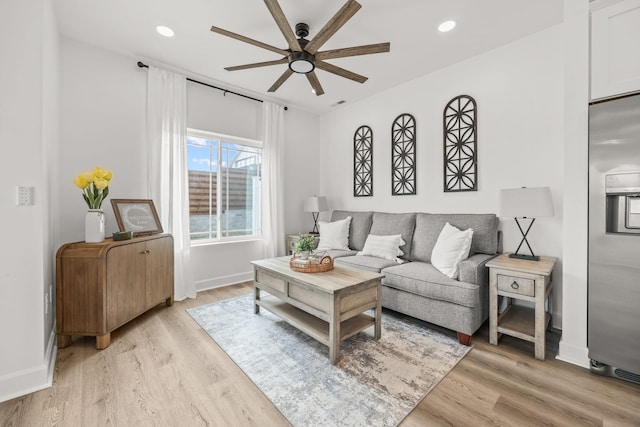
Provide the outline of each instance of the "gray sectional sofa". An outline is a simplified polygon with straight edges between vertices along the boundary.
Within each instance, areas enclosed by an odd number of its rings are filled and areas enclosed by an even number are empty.
[[[382,306],[455,331],[461,344],[470,345],[471,337],[488,317],[488,270],[485,263],[501,251],[498,218],[493,214],[447,214],[366,212],[334,210],[330,221],[340,220],[350,216],[349,243],[350,251],[334,250],[328,251],[337,264],[379,272],[385,275],[382,281]],[[458,279],[451,279],[431,265],[430,257],[439,235],[446,222],[460,229],[474,228],[469,258],[460,262]],[[379,235],[401,235],[406,244],[400,248],[405,254],[399,258],[408,261],[402,264],[377,257],[355,255],[363,249],[368,234]]]

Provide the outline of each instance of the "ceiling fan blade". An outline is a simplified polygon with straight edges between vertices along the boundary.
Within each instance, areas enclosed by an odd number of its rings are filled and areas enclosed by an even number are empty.
[[[319,60],[331,59],[338,58],[372,54],[390,52],[390,42],[366,45],[324,51],[315,53],[315,58]]]
[[[316,61],[315,64],[316,68],[335,74],[339,76],[347,78],[360,83],[364,83],[368,78],[364,76],[355,73],[329,63],[322,61]]]
[[[287,69],[276,81],[268,90],[268,92],[275,92],[293,73],[294,72],[289,69],[287,67]]]
[[[316,96],[324,95],[324,91],[318,79],[316,74],[313,71],[306,74],[307,78],[313,89]]]
[[[233,71],[242,70],[261,67],[283,64],[288,62],[288,58],[283,58],[279,60],[268,61],[256,63],[247,64],[243,65],[229,67],[225,67],[225,70],[229,71]]]
[[[218,27],[212,26],[211,29],[212,32],[216,33],[248,43],[279,54],[284,56],[288,56],[289,52],[267,44],[255,40],[232,32]]]
[[[292,29],[277,0],[264,0],[265,3],[276,23],[286,40],[291,50],[296,51],[300,51],[302,50],[298,41]]]
[[[315,54],[321,46],[325,44],[331,36],[337,32],[362,6],[355,0],[348,0],[343,6],[325,25],[306,46],[305,50],[311,54]]]

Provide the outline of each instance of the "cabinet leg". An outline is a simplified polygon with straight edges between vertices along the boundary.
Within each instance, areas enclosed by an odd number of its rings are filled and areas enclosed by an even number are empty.
[[[259,314],[260,310],[260,307],[258,303],[260,300],[260,290],[254,283],[254,314]]]
[[[106,333],[106,334],[100,336],[96,336],[96,347],[99,351],[100,350],[104,349],[110,345],[110,333]]]
[[[166,304],[166,306],[172,306],[174,303],[174,297],[172,294],[172,296],[168,298],[165,300]]]
[[[63,348],[69,346],[71,343],[71,335],[67,335],[57,334],[57,347],[59,348]]]

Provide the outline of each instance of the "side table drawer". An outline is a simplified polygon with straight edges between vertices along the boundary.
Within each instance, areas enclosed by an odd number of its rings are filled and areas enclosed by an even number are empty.
[[[511,293],[533,297],[535,296],[535,281],[531,279],[514,276],[505,275],[497,274],[497,283],[498,291],[502,291]]]

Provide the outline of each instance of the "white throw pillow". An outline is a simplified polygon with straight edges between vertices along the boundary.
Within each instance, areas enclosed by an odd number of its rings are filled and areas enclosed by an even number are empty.
[[[399,263],[405,262],[397,257],[405,254],[398,248],[406,243],[402,238],[401,235],[393,235],[383,236],[370,234],[368,235],[362,251],[357,254],[358,255],[371,256],[386,259]]]
[[[326,222],[320,221],[318,222],[320,238],[317,250],[329,250],[334,249],[345,250],[349,250],[348,244],[349,232],[351,217],[349,216],[344,219],[332,222]]]
[[[452,226],[447,222],[443,228],[433,249],[431,257],[431,262],[434,267],[450,278],[457,279],[459,273],[458,268],[458,263],[468,257],[471,245],[473,233],[473,229],[469,229],[462,231],[457,228]]]

